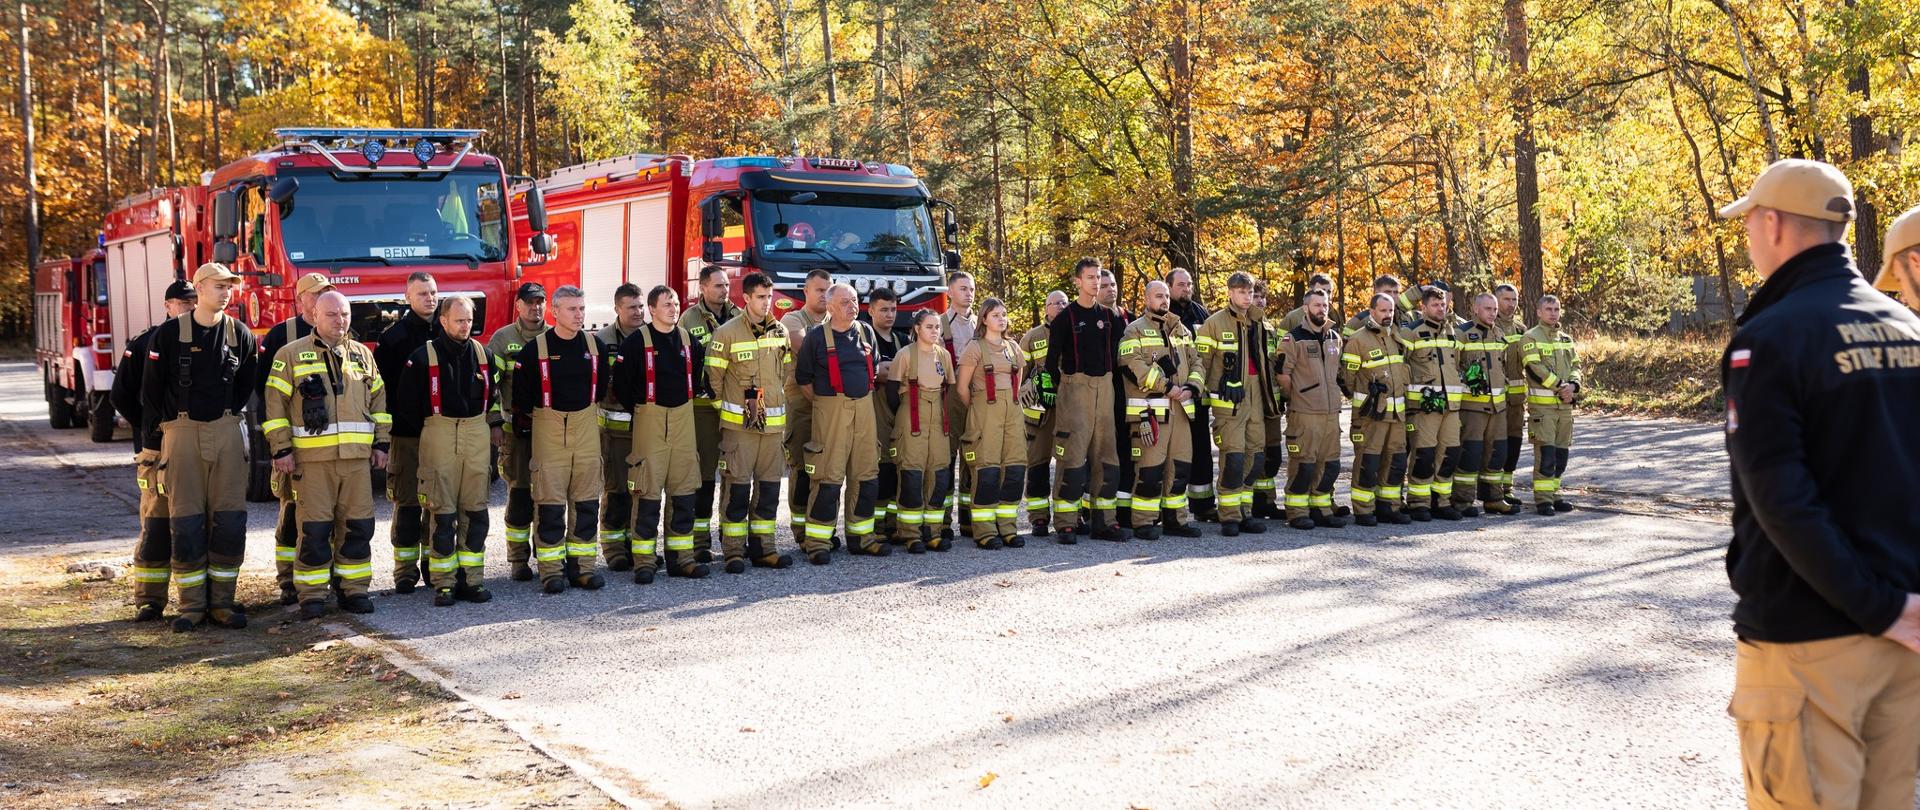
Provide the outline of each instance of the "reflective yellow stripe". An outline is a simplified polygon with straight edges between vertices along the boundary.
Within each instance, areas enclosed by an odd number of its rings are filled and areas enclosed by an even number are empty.
[[[374,435],[370,433],[356,433],[345,432],[336,434],[316,436],[303,436],[296,434],[293,438],[293,446],[297,449],[309,449],[345,445],[372,445],[374,441]]]
[[[303,376],[309,374],[325,374],[327,371],[327,366],[323,363],[302,363],[294,365],[292,373],[295,376]]]
[[[272,376],[267,379],[267,386],[279,391],[287,395],[293,395],[293,386],[284,379],[276,376]]]
[[[290,419],[281,418],[264,421],[261,425],[263,433],[270,433],[276,430],[290,428]]]
[[[392,418],[389,413],[381,412],[376,412],[371,415],[372,421],[376,424],[392,424]]]
[[[338,576],[344,579],[366,579],[372,577],[372,567],[370,562],[365,563],[345,564],[336,563],[333,567],[333,572]]]

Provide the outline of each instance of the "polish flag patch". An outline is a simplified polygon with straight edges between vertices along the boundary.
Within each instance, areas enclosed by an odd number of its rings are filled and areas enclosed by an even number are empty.
[[[1744,368],[1750,365],[1751,350],[1747,349],[1741,349],[1733,351],[1730,355],[1730,367],[1735,369]]]

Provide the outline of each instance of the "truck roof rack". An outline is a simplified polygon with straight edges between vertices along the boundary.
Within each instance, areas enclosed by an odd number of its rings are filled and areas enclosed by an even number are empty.
[[[690,156],[679,154],[635,153],[626,155],[578,164],[557,169],[535,182],[544,191],[579,186],[593,180],[614,181],[635,175],[642,171],[677,160],[690,164]]]
[[[481,129],[292,127],[275,129],[274,134],[281,139],[281,149],[290,152],[310,151],[323,156],[337,171],[365,175],[390,174],[412,174],[446,171],[458,165],[474,146],[474,139],[486,131]],[[389,146],[399,147],[403,145],[418,161],[418,165],[379,165]],[[360,156],[366,165],[347,165],[336,156],[336,152],[351,152]],[[441,152],[452,152],[457,151],[450,163],[436,167],[429,166],[430,161]]]

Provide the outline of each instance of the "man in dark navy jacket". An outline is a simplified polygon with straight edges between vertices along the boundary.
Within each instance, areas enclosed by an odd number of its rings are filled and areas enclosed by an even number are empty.
[[[1721,211],[1722,218],[1744,217],[1752,263],[1766,281],[1752,299],[1722,360],[1734,505],[1727,571],[1738,600],[1733,617],[1740,640],[1730,714],[1738,721],[1749,807],[1912,808],[1920,751],[1920,515],[1907,499],[1920,485],[1920,329],[1920,318],[1873,289],[1859,274],[1843,238],[1854,213],[1851,184],[1833,165],[1784,159],[1763,172],[1747,195]]]

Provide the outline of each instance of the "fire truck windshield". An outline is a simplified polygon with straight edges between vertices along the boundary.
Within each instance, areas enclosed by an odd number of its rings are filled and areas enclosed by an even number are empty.
[[[288,260],[296,264],[321,263],[339,260],[383,261],[390,264],[453,260],[499,261],[506,257],[506,239],[501,177],[496,171],[468,170],[416,177],[341,178],[323,169],[289,171],[301,181],[290,210],[284,209],[280,229]]]
[[[823,251],[838,259],[851,262],[895,262],[936,263],[940,256],[926,199],[917,196],[832,192],[798,192],[770,189],[754,191],[751,211],[755,241],[762,256],[791,259]],[[802,203],[792,202],[796,194],[806,195]]]

